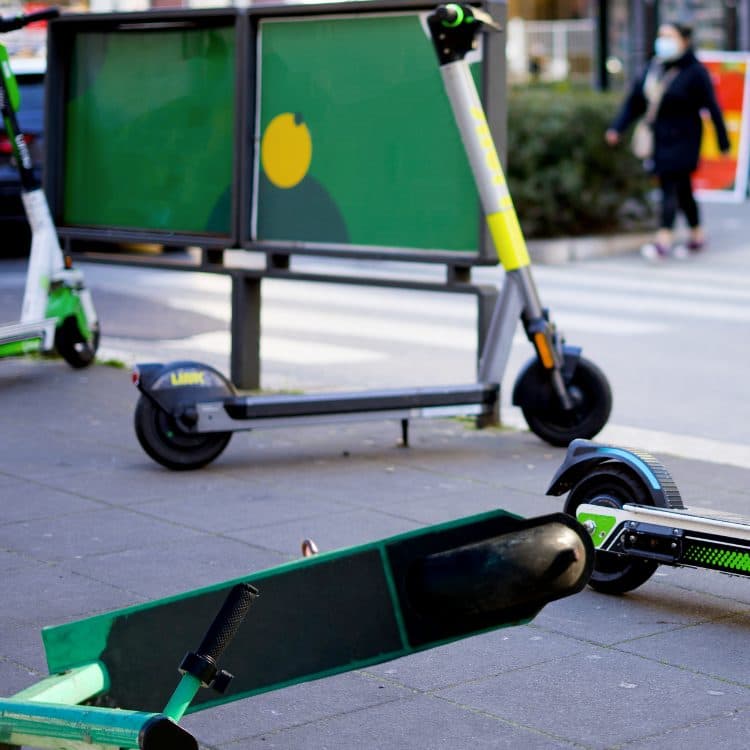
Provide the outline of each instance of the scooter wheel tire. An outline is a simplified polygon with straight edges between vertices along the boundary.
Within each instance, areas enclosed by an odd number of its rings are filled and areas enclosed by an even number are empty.
[[[81,332],[75,316],[68,316],[55,330],[55,349],[65,362],[75,369],[80,369],[88,366],[94,362],[99,342],[100,334],[98,325],[92,330],[90,339],[86,339]]]
[[[531,431],[546,442],[554,446],[567,447],[572,440],[580,438],[590,439],[600,432],[608,420],[612,405],[611,389],[607,378],[597,366],[585,358],[581,357],[570,381],[566,384],[576,406],[569,411],[557,406],[547,407],[541,410],[532,402],[522,407],[524,417]],[[544,380],[544,374],[527,371],[528,376],[532,376],[540,382]],[[542,369],[542,365],[536,361],[532,367]]]
[[[599,505],[605,508],[621,508],[628,503],[643,505],[654,505],[649,493],[632,471],[616,466],[611,466],[605,463],[579,481],[570,492],[564,507],[564,512],[576,518],[578,505],[585,504]],[[658,568],[658,563],[651,560],[606,551],[596,550],[594,561],[594,568],[588,583],[590,587],[599,592],[616,595],[621,595],[638,587],[647,581]]]
[[[148,397],[141,395],[137,404],[134,417],[136,436],[144,451],[155,461],[172,470],[191,470],[200,468],[210,463],[222,453],[231,438],[231,432],[224,432],[192,434],[183,430],[176,419],[162,410]]]

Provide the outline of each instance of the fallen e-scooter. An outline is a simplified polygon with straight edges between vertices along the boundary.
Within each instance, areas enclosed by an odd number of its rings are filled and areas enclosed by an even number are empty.
[[[6,48],[0,44],[0,111],[21,182],[21,197],[31,230],[32,236],[20,321],[0,325],[0,357],[21,355],[37,352],[49,353],[56,350],[64,360],[74,368],[85,367],[93,361],[98,346],[99,326],[93,303],[80,270],[73,268],[70,258],[64,257],[44,192],[35,174],[26,139],[19,126],[17,115],[20,105],[20,92],[12,71]],[[50,8],[39,12],[0,19],[0,33],[5,33],[38,21],[53,19],[59,15],[58,9]]]
[[[547,494],[557,496],[568,493],[563,510],[583,524],[590,534],[596,550],[594,568],[589,584],[592,588],[606,593],[621,594],[636,588],[647,581],[661,564],[708,569],[734,575],[750,576],[750,519],[712,509],[685,508],[676,485],[667,469],[652,456],[644,452],[597,444],[586,440],[576,440],[570,445],[565,459],[552,481]]]
[[[580,592],[592,571],[593,547],[587,533],[575,520],[561,513],[525,520],[499,509],[347,549],[312,556],[209,587],[42,630],[50,676],[8,698],[0,698],[0,749],[23,746],[76,750],[84,747],[156,750],[198,750],[195,738],[177,723],[185,714],[296,684],[366,667],[494,629],[529,622],[546,603]],[[227,661],[242,671],[235,679],[218,664],[225,649]],[[197,650],[192,650],[210,616],[225,601]],[[183,674],[175,688],[175,666]],[[252,603],[252,615],[240,626]]]
[[[499,28],[490,15],[469,5],[449,4],[438,7],[427,20],[444,85],[472,171],[489,231],[506,274],[482,350],[477,383],[471,385],[298,396],[246,396],[237,394],[231,382],[215,369],[195,361],[138,365],[133,379],[141,393],[135,412],[135,429],[140,444],[152,459],[172,469],[194,469],[210,463],[223,451],[234,431],[315,423],[372,419],[400,419],[405,445],[409,418],[432,415],[473,414],[485,418],[495,414],[501,383],[519,316],[536,355],[522,370],[513,389],[513,404],[520,406],[531,431],[553,445],[567,446],[574,438],[592,438],[605,424],[611,411],[611,391],[606,377],[593,363],[581,357],[581,348],[565,345],[541,303],[531,272],[529,254],[478,92],[466,60],[482,30]]]

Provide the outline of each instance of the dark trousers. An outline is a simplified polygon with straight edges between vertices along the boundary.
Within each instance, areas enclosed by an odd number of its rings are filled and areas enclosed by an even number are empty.
[[[693,195],[690,172],[669,172],[658,175],[662,195],[661,216],[661,227],[667,229],[673,229],[678,209],[683,212],[690,228],[696,228],[700,223],[699,210]]]

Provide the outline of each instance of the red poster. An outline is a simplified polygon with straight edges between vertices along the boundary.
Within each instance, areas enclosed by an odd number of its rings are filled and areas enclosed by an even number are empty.
[[[700,52],[699,58],[709,71],[728,132],[731,146],[728,156],[718,151],[715,129],[708,113],[703,113],[704,129],[699,167],[693,177],[693,185],[701,199],[716,200],[745,200],[748,181],[748,155],[750,131],[750,55],[742,53]]]

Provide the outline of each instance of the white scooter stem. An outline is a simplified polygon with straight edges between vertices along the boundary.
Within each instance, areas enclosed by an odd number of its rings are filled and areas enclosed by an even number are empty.
[[[44,192],[41,188],[22,193],[22,198],[32,234],[32,240],[21,314],[21,322],[37,321],[45,318],[50,281],[64,270],[64,258]]]

